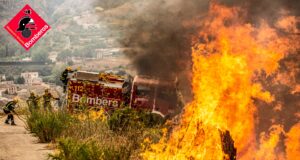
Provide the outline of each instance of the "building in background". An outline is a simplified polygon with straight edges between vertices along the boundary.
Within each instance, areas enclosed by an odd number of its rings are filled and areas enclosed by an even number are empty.
[[[95,49],[96,55],[96,59],[114,58],[118,56],[120,56],[120,54],[124,52],[127,48],[98,48],[100,49]]]
[[[14,84],[14,81],[2,81],[1,80],[0,85],[10,85]]]
[[[23,77],[25,81],[25,84],[33,85],[34,84],[41,84],[42,82],[42,80],[39,76],[38,72],[23,72],[25,73],[21,73],[21,77]]]
[[[4,93],[10,95],[16,95],[17,93],[17,89],[18,89],[17,85],[13,84],[0,84],[0,91],[2,92],[1,95]]]
[[[26,57],[20,60],[23,62],[32,62],[32,59],[30,57]]]
[[[6,78],[5,74],[0,74],[0,81],[5,81],[6,79]]]
[[[56,62],[57,60],[56,61],[58,54],[59,53],[54,51],[49,53],[49,57],[48,57],[52,62]]]
[[[18,94],[17,93],[17,86],[15,85],[9,85],[7,89],[7,94],[12,95]]]

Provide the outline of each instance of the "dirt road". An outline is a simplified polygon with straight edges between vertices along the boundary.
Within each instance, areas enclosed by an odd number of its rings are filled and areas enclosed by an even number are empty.
[[[45,160],[49,157],[47,156],[51,151],[46,148],[48,144],[44,144],[38,143],[38,142],[37,138],[32,136],[24,127],[25,126],[23,122],[16,117],[15,116],[17,126],[13,126],[4,124],[5,117],[1,116],[0,117],[0,160]]]

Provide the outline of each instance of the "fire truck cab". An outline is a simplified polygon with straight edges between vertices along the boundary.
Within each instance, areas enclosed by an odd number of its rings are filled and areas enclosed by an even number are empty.
[[[130,105],[132,108],[141,109],[147,110],[160,115],[164,117],[166,115],[168,115],[174,113],[177,104],[177,97],[176,92],[175,83],[171,83],[171,81],[165,81],[157,79],[155,79],[145,76],[135,76],[135,77],[132,83],[131,96],[130,101]]]

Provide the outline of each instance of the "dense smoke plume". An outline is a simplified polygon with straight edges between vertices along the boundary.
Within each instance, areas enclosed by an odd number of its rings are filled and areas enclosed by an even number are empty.
[[[161,0],[153,2],[143,2],[149,4],[142,8],[142,14],[136,15],[126,33],[122,43],[124,46],[134,48],[126,54],[131,58],[139,74],[143,74],[160,77],[171,77],[175,75],[179,77],[184,82],[186,91],[190,91],[189,83],[191,70],[191,58],[192,36],[197,34],[196,32],[202,27],[196,22],[206,15],[210,2],[207,0],[189,0],[191,1],[178,0],[174,1],[170,0]],[[299,45],[294,53],[289,53],[279,62],[279,70],[273,75],[267,75],[262,72],[258,74],[254,81],[259,81],[263,86],[265,90],[269,91],[275,97],[274,102],[267,104],[258,100],[255,102],[258,108],[257,119],[259,124],[256,126],[257,138],[262,131],[268,131],[270,127],[275,124],[280,124],[284,126],[284,130],[288,131],[295,123],[299,122],[300,116],[300,91],[299,87],[300,79],[300,69],[299,62],[300,58]],[[277,29],[279,35],[286,36],[299,42],[299,29],[300,1],[298,0],[234,0],[218,0],[220,1],[213,1],[224,5],[241,7],[246,15],[239,15],[244,22],[256,26],[263,22]],[[283,16],[290,16],[292,21],[278,23]],[[287,28],[286,25],[297,26],[296,28]],[[198,40],[201,41],[201,36]]]
[[[143,10],[142,14],[137,15],[132,21],[128,31],[125,36],[122,42],[124,46],[135,49],[127,53],[133,61],[134,66],[137,68],[139,74],[149,75],[159,77],[168,77],[173,76],[187,69],[190,70],[190,67],[191,37],[196,31],[195,26],[185,26],[184,23],[199,16],[207,10],[208,1],[199,1],[195,0],[187,1],[183,1],[179,0],[173,1],[158,0],[149,2],[144,1],[143,3],[149,3]]]
[[[159,0],[155,1],[141,1],[147,4],[138,9],[143,11],[134,17],[129,28],[126,32],[122,44],[126,47],[130,47],[135,49],[126,54],[131,58],[134,65],[140,74],[143,74],[162,77],[167,77],[180,74],[183,71],[190,70],[190,58],[191,36],[195,34],[199,28],[196,23],[192,24],[189,22],[200,20],[207,12],[210,1],[206,0],[191,0],[187,1],[181,0]],[[249,23],[256,24],[262,20],[267,21],[272,26],[282,14],[299,15],[300,2],[296,0],[241,0],[216,0],[216,2],[230,6],[237,6],[242,7],[247,15],[240,15],[246,17],[244,22]]]
[[[208,9],[208,0],[199,1],[197,0],[184,1],[180,0],[171,1],[160,0],[156,1],[142,1],[138,9],[141,13],[134,16],[129,27],[125,34],[124,38],[122,39],[121,44],[132,49],[126,53],[132,61],[133,66],[137,70],[137,74],[161,78],[170,80],[178,78],[181,91],[183,93],[185,101],[190,101],[192,97],[191,90],[191,65],[192,67],[191,58],[191,38],[197,31],[197,26],[191,25],[191,21],[201,17]]]
[[[273,21],[277,19],[281,16],[283,12],[287,12],[287,10],[290,14],[299,16],[300,12],[299,9],[300,5],[300,1],[296,0],[219,0],[220,4],[225,4],[229,6],[241,6],[246,9],[246,10],[248,14],[248,19],[254,22],[260,19],[260,18],[264,18],[266,20]]]
[[[191,94],[190,80],[191,76],[191,48],[192,44],[191,39],[201,27],[197,25],[197,21],[200,21],[206,14],[208,10],[210,1],[206,0],[191,0],[187,1],[181,0],[159,0],[155,1],[142,1],[140,5],[136,5],[138,7],[138,13],[132,20],[121,42],[124,47],[134,48],[126,53],[132,60],[132,64],[137,70],[138,74],[160,77],[172,77],[177,76],[182,84],[184,93],[188,98]],[[233,0],[219,0],[215,2],[225,5],[241,7],[246,15],[240,15],[246,23],[250,23],[256,25],[263,20],[271,26],[277,27],[275,23],[282,15],[299,15],[300,2],[296,0],[251,0],[247,1]],[[289,34],[300,34],[293,31],[289,31]],[[279,27],[277,31],[282,31]]]

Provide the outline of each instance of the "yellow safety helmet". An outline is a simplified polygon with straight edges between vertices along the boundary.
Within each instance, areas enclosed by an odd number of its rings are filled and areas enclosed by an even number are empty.
[[[66,69],[69,71],[73,70],[72,69],[69,65]]]
[[[16,104],[17,103],[19,102],[19,98],[18,97],[14,97],[13,100]]]
[[[30,92],[30,97],[34,97],[35,95],[35,93],[34,92]]]

